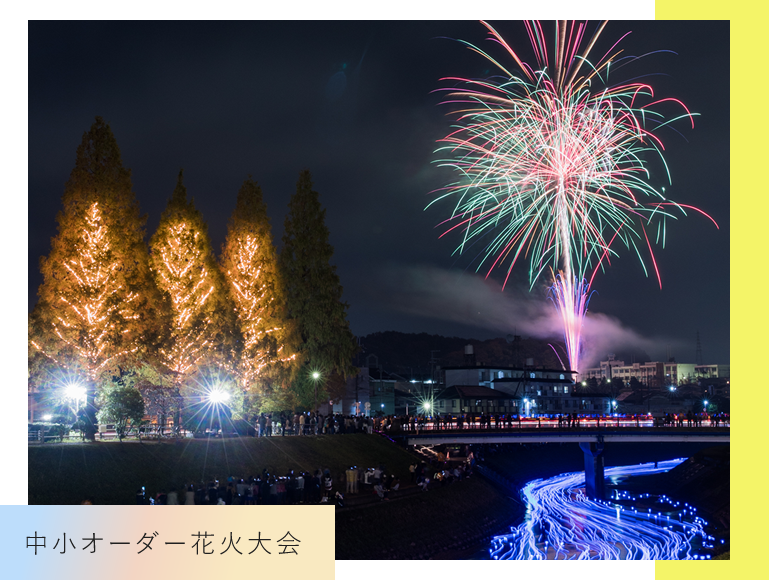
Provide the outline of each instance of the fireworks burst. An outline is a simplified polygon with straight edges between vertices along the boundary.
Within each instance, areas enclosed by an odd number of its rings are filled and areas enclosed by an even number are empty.
[[[639,82],[609,85],[609,72],[637,57],[622,57],[617,43],[594,64],[587,59],[606,23],[601,23],[580,54],[588,24],[562,21],[557,24],[554,56],[549,59],[543,30],[539,22],[525,23],[535,55],[535,67],[523,62],[496,30],[484,22],[492,41],[501,46],[517,66],[513,70],[469,42],[459,41],[488,60],[502,75],[479,80],[453,77],[442,79],[453,84],[444,103],[456,106],[457,124],[436,151],[447,157],[438,164],[456,169],[461,178],[438,191],[436,201],[449,198],[456,200],[451,217],[441,224],[450,232],[458,229],[464,234],[456,252],[462,253],[473,239],[489,240],[477,268],[486,267],[488,277],[494,268],[507,265],[504,287],[516,262],[528,260],[530,290],[543,275],[550,276],[550,295],[562,318],[571,370],[578,370],[581,334],[593,277],[616,253],[615,248],[619,243],[637,255],[646,273],[649,259],[661,284],[648,231],[655,230],[655,242],[665,245],[665,220],[692,208],[668,201],[650,182],[649,157],[658,158],[665,166],[662,143],[654,132],[683,117],[692,123],[693,114],[677,99],[655,99],[651,86]],[[669,119],[659,109],[672,102],[682,113]]]

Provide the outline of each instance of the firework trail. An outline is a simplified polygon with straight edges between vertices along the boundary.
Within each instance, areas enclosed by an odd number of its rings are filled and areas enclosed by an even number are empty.
[[[461,178],[437,191],[436,201],[449,198],[456,200],[451,217],[440,224],[447,228],[443,235],[458,229],[464,234],[456,252],[462,252],[477,238],[488,242],[480,256],[478,269],[487,264],[487,277],[494,268],[508,263],[504,287],[516,262],[528,259],[530,290],[544,274],[552,284],[549,294],[562,318],[570,367],[577,372],[579,365],[581,330],[595,273],[617,255],[614,249],[619,243],[637,255],[647,275],[647,255],[661,284],[648,231],[655,230],[654,242],[665,245],[665,219],[692,208],[671,202],[649,182],[648,156],[658,157],[665,168],[663,145],[654,132],[676,120],[694,117],[680,101],[668,98],[655,100],[651,86],[637,82],[610,86],[609,72],[637,57],[622,57],[617,43],[593,65],[587,58],[606,23],[600,24],[581,54],[587,23],[557,22],[554,56],[550,58],[540,22],[525,23],[535,55],[536,65],[525,64],[496,30],[486,23],[490,40],[502,47],[517,67],[511,69],[471,43],[459,41],[488,60],[501,75],[479,80],[450,77],[441,80],[453,83],[444,102],[455,106],[458,121],[436,151],[447,157],[437,163],[455,169]],[[682,113],[667,119],[658,109],[672,102]]]

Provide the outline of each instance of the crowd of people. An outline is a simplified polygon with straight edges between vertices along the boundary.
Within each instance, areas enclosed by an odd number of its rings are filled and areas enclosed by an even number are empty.
[[[682,427],[702,427],[705,421],[709,421],[712,427],[728,426],[728,416],[723,413],[715,413],[711,415],[707,413],[694,413],[690,410],[685,413],[680,413],[674,414],[666,413],[660,422],[665,426]]]
[[[647,413],[614,415],[569,413],[557,414],[542,414],[530,417],[514,414],[472,413],[456,415],[449,414],[432,416],[412,415],[392,416],[374,419],[374,430],[392,433],[451,430],[494,429],[508,429],[546,426],[562,428],[616,426],[622,422],[624,426],[653,426],[675,425],[693,427],[703,427],[707,421],[713,427],[729,426],[729,415],[722,413],[709,414],[689,412],[685,413],[671,414],[653,416]]]
[[[173,486],[151,494],[143,487],[136,491],[136,503],[156,505],[270,505],[335,503],[342,508],[345,495],[371,494],[381,501],[388,501],[393,493],[402,488],[402,482],[398,476],[388,471],[384,465],[364,469],[354,465],[334,477],[329,469],[317,469],[312,474],[307,471],[290,471],[284,475],[277,475],[264,470],[260,474],[243,478],[231,476],[223,480],[214,478],[207,482],[189,483],[178,488]],[[409,466],[410,478],[409,486],[417,486],[423,491],[455,482],[469,476],[471,472],[471,463],[462,461],[447,462],[445,457],[416,462]]]
[[[136,504],[169,505],[250,505],[264,504],[271,505],[317,503],[329,501],[333,487],[332,476],[329,469],[318,469],[312,474],[306,471],[290,471],[284,475],[276,475],[263,470],[261,474],[244,478],[228,477],[224,480],[212,479],[208,482],[189,483],[178,489],[173,486],[167,490],[160,490],[154,496],[147,493],[144,487],[136,491]]]
[[[323,415],[312,412],[298,413],[282,413],[261,413],[257,418],[254,425],[256,437],[263,437],[293,435],[307,436],[312,435],[329,434],[364,433],[373,434],[375,423],[371,417],[336,414]]]

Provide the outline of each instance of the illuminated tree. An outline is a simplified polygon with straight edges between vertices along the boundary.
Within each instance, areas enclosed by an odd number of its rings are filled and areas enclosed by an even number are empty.
[[[98,116],[78,148],[75,166],[65,187],[62,211],[57,215],[58,233],[53,239],[51,253],[39,261],[44,280],[38,291],[39,300],[31,317],[30,343],[33,349],[64,369],[80,373],[87,387],[86,436],[93,440],[95,409],[93,405],[96,384],[116,365],[138,356],[156,341],[158,295],[150,277],[144,234],[145,216],[140,216],[138,203],[132,191],[130,171],[123,167],[117,143],[108,125]]]
[[[286,344],[291,341],[289,324],[285,319],[285,298],[283,285],[279,275],[276,250],[273,244],[270,224],[261,189],[250,177],[243,184],[238,193],[235,209],[229,221],[226,240],[223,246],[221,260],[224,276],[235,312],[242,342],[237,372],[244,392],[255,394],[267,394],[286,374],[286,364],[295,359],[292,348]]]
[[[169,329],[163,344],[159,349],[159,359],[173,373],[175,389],[179,389],[188,377],[192,375],[200,364],[225,364],[231,357],[234,342],[228,322],[232,320],[232,307],[225,298],[223,281],[212,251],[205,221],[190,199],[188,201],[181,170],[176,187],[157,229],[150,242],[150,264],[157,286],[168,300],[170,316]]]
[[[289,213],[285,221],[284,246],[279,259],[286,287],[288,314],[295,321],[300,340],[298,358],[303,367],[299,374],[297,384],[301,399],[306,402],[324,399],[327,392],[324,386],[340,382],[331,376],[345,377],[356,373],[351,361],[358,347],[349,327],[347,316],[348,304],[342,301],[342,288],[335,266],[330,264],[334,249],[329,242],[329,231],[325,224],[325,210],[321,207],[317,192],[313,191],[310,172],[306,170],[300,173],[296,192],[289,202]],[[326,378],[314,384],[311,374],[313,369],[320,371]],[[313,391],[316,386],[321,390]]]

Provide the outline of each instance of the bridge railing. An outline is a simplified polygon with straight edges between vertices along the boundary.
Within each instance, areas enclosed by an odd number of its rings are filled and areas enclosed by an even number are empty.
[[[687,421],[667,421],[662,417],[642,416],[644,417],[583,417],[576,420],[541,418],[505,419],[498,421],[483,421],[476,419],[470,422],[463,421],[458,423],[456,419],[446,422],[442,420],[417,421],[413,424],[409,422],[402,424],[394,423],[382,429],[386,433],[406,432],[411,433],[450,431],[454,432],[473,431],[515,431],[521,429],[548,429],[564,431],[572,431],[584,428],[641,429],[658,428],[670,428],[679,430],[698,429],[717,427],[730,427],[729,418],[715,421],[708,419],[692,420],[689,425]]]

